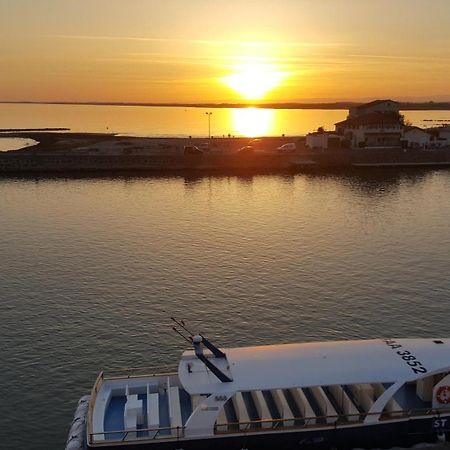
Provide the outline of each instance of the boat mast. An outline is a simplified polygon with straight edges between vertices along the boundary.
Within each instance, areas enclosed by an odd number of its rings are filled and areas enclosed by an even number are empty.
[[[233,380],[213,363],[212,359],[226,360],[226,354],[217,347],[204,336],[200,334],[193,335],[186,327],[183,321],[179,321],[171,316],[171,320],[181,327],[184,331],[188,333],[188,338],[175,327],[172,329],[193,345],[194,352],[198,359],[223,383],[232,382]],[[203,351],[203,345],[213,354],[213,358],[208,358]]]

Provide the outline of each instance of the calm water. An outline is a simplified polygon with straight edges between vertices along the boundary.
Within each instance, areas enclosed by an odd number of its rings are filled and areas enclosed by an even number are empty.
[[[27,128],[68,127],[73,131],[110,132],[142,135],[147,136],[208,136],[208,116],[205,112],[211,112],[211,135],[216,136],[279,136],[283,134],[290,136],[305,135],[321,126],[333,131],[335,123],[346,118],[348,110],[304,110],[282,109],[278,110],[247,108],[238,109],[222,108],[208,110],[204,108],[113,106],[41,105],[13,104],[0,104],[0,128]],[[416,126],[427,127],[450,122],[450,111],[405,111],[405,118]]]
[[[0,178],[0,358],[1,364],[0,447],[11,449],[62,450],[78,398],[89,391],[98,371],[105,368],[175,363],[184,345],[171,331],[169,317],[176,314],[224,346],[362,337],[448,335],[450,276],[450,171],[380,171],[317,175],[184,178],[180,177],[48,179]],[[205,135],[208,120],[202,109],[28,105],[0,105],[0,128],[67,126],[78,131],[111,131],[136,134]],[[321,125],[331,128],[333,123],[345,117],[346,111],[293,111],[213,110],[212,127],[215,134],[303,134]],[[445,120],[450,112],[408,112],[409,119],[420,125],[424,119]],[[264,122],[269,128],[254,128]],[[233,123],[235,113],[242,117]]]
[[[201,330],[223,346],[388,336],[449,336],[450,313],[450,170],[381,171],[315,175],[193,178],[172,177],[164,178],[0,179],[0,335],[1,387],[0,418],[0,447],[11,449],[62,450],[78,398],[89,391],[99,370],[106,368],[174,363],[185,345],[170,329],[170,315],[186,319],[193,328]]]

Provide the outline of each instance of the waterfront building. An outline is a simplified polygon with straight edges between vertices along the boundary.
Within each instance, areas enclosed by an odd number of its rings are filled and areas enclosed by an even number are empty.
[[[412,126],[406,126],[403,131],[403,135],[402,140],[403,147],[412,148],[428,148],[431,146],[432,138],[433,138],[431,134],[425,130],[418,127]]]
[[[307,134],[306,139],[306,147],[313,149],[341,148],[345,147],[345,145],[349,146],[349,142],[344,143],[345,138],[339,135],[332,131],[326,131],[322,129],[317,130],[319,131]]]
[[[406,125],[399,109],[400,104],[392,100],[376,100],[366,104],[351,107],[346,119],[335,124],[335,131],[327,131],[320,129],[306,136],[306,146],[311,149],[326,149],[351,148],[355,149],[362,148],[409,148],[422,149],[443,147],[450,144],[450,127],[445,126],[431,129],[422,129],[418,127]]]
[[[400,104],[397,102],[389,99],[387,100],[377,100],[364,104],[356,106],[350,107],[349,112],[349,118],[358,117],[377,112],[382,113],[394,113],[399,114],[399,110]]]
[[[343,136],[350,141],[353,148],[374,147],[399,147],[404,125],[402,118],[398,112],[383,112],[376,111],[358,116],[350,116],[345,120],[335,124],[337,134]]]
[[[426,130],[431,136],[430,146],[433,148],[438,148],[450,145],[450,125],[445,125],[443,126],[430,128]]]

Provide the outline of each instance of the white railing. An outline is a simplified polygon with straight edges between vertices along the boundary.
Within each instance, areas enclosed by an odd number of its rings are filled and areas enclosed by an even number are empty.
[[[121,442],[129,440],[136,441],[156,440],[163,439],[171,439],[178,440],[184,436],[184,431],[185,427],[181,427],[168,427],[146,428],[131,430],[121,430],[105,431],[93,433],[89,433],[88,440],[90,445],[97,445],[95,446],[108,445],[114,442]],[[139,433],[147,433],[147,435],[135,436]],[[128,439],[130,433],[132,433],[130,438]],[[101,439],[96,440],[97,436]]]
[[[438,417],[444,413],[450,413],[450,409],[437,409],[427,408],[425,409],[401,410],[378,413],[365,413],[342,415],[329,415],[309,417],[297,417],[285,419],[276,419],[276,418],[261,420],[255,420],[244,422],[229,422],[226,426],[222,425],[215,427],[215,434],[225,434],[255,432],[266,432],[272,430],[281,428],[298,429],[323,427],[335,428],[347,425],[354,426],[356,422],[364,423],[365,418],[369,416],[380,416],[380,421],[404,419],[421,416],[434,416]]]

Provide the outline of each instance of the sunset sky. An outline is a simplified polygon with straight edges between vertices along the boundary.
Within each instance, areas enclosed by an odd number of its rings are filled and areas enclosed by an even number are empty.
[[[387,98],[414,100],[450,100],[450,0],[127,0],[0,0],[0,101],[17,101],[217,102],[277,102],[356,100]]]

